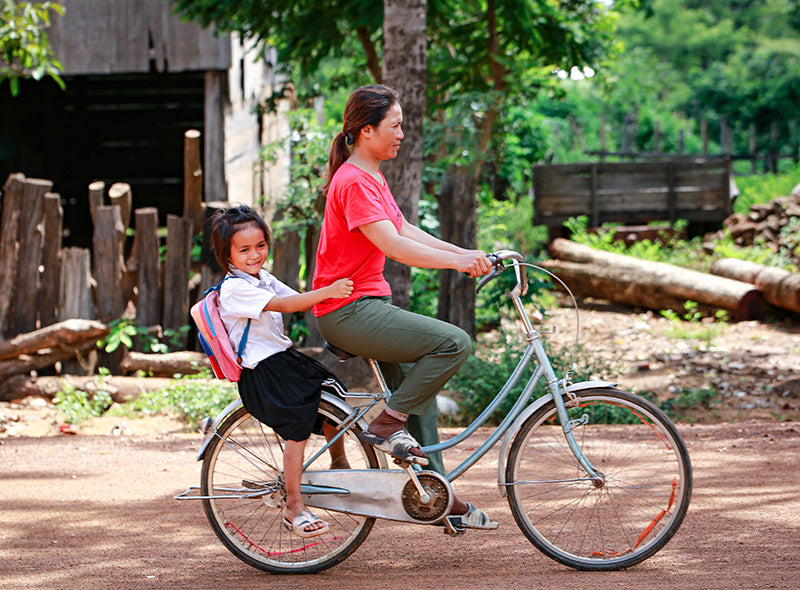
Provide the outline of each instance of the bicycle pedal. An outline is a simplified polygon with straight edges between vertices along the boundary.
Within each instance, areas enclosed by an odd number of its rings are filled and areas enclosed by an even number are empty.
[[[455,536],[462,535],[466,532],[466,527],[458,526],[454,524],[448,515],[444,520],[444,533],[447,535],[455,537]]]

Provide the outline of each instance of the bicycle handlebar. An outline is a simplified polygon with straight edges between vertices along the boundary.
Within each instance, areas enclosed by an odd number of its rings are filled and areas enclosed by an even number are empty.
[[[499,250],[487,255],[493,267],[489,274],[485,275],[480,281],[475,292],[479,292],[484,286],[507,268],[507,265],[503,261],[510,260],[510,266],[514,267],[517,283],[515,289],[518,295],[523,296],[527,291],[527,282],[525,268],[522,264],[525,261],[521,254],[510,250]]]

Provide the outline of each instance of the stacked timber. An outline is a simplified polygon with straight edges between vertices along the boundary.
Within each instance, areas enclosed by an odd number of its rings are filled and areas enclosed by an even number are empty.
[[[767,266],[744,260],[726,258],[715,261],[711,268],[713,274],[753,284],[763,292],[765,301],[777,307],[800,313],[800,274],[790,272],[783,269]]]
[[[708,241],[720,239],[726,230],[738,246],[749,246],[759,243],[767,244],[775,253],[782,250],[800,264],[800,240],[798,236],[800,225],[800,184],[787,196],[778,197],[767,203],[752,205],[746,213],[736,213],[728,217],[723,223],[725,229],[706,237]]]
[[[752,284],[732,279],[699,272],[664,263],[643,260],[619,254],[602,251],[564,239],[559,238],[550,243],[549,250],[555,259],[542,264],[559,277],[574,293],[620,303],[656,310],[671,309],[684,311],[685,301],[694,301],[706,307],[728,310],[737,320],[753,320],[762,318],[764,298],[760,290]]]

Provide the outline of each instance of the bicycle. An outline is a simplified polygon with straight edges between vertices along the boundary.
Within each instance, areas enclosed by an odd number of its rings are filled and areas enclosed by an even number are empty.
[[[347,393],[348,401],[328,391],[323,392],[318,411],[321,419],[336,427],[334,437],[312,436],[308,441],[302,489],[306,504],[331,525],[329,534],[304,541],[282,527],[282,441],[273,431],[249,415],[238,400],[227,407],[214,420],[206,419],[198,459],[203,461],[200,487],[191,487],[176,498],[202,500],[207,517],[219,540],[238,558],[256,568],[273,573],[315,573],[338,564],[354,552],[366,538],[377,518],[428,525],[441,525],[450,536],[464,533],[448,515],[453,503],[452,483],[502,440],[498,458],[498,487],[507,500],[517,525],[534,546],[557,562],[579,570],[614,570],[628,568],[655,554],[675,535],[685,516],[691,498],[692,472],[686,446],[669,418],[648,400],[618,389],[609,381],[570,382],[570,372],[558,379],[542,342],[543,333],[534,329],[521,299],[527,291],[526,266],[554,276],[549,271],[525,262],[519,253],[503,249],[490,255],[493,270],[479,282],[478,290],[508,268],[513,268],[517,284],[509,293],[519,318],[527,347],[509,379],[481,414],[455,438],[422,448],[427,453],[453,448],[473,435],[500,406],[535,359],[531,374],[509,411],[483,444],[446,476],[394,459],[399,468],[389,468],[386,455],[360,440],[357,434],[368,426],[364,415],[391,395],[375,359],[366,359],[383,391],[372,393]],[[349,469],[331,469],[324,457],[337,440],[344,440]],[[536,384],[544,377],[547,393],[531,402]],[[344,351],[333,349],[342,360],[353,357]]]

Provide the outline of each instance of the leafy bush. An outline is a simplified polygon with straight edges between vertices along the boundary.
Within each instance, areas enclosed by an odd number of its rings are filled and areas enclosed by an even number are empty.
[[[128,402],[118,411],[151,414],[174,413],[191,428],[197,427],[202,419],[209,415],[214,416],[238,397],[236,386],[229,382],[213,378],[209,370],[205,369],[198,374],[178,377],[166,388],[156,391],[144,392],[136,399]]]
[[[92,417],[100,416],[112,405],[113,400],[109,392],[104,389],[102,383],[103,372],[96,380],[96,389],[93,394],[76,388],[71,384],[64,382],[62,388],[54,397],[54,403],[64,415],[67,423],[77,425]]]
[[[507,332],[502,330],[492,333],[491,337],[497,337],[497,342],[487,343],[489,336],[484,337],[483,342],[474,355],[470,357],[448,384],[449,388],[461,398],[459,402],[461,424],[466,425],[473,421],[495,397],[517,365],[524,352],[524,344],[518,343],[518,336],[513,336],[514,343]],[[571,377],[574,382],[590,379],[594,374],[610,377],[613,371],[607,363],[600,359],[590,357],[580,345],[575,351],[571,347],[555,348],[545,341],[545,348],[557,375],[563,375],[568,366],[574,367]],[[535,358],[529,365],[497,412],[488,420],[487,424],[494,425],[498,424],[511,408],[530,377],[535,366]],[[540,397],[546,393],[544,381],[540,380],[535,389],[531,401]]]

